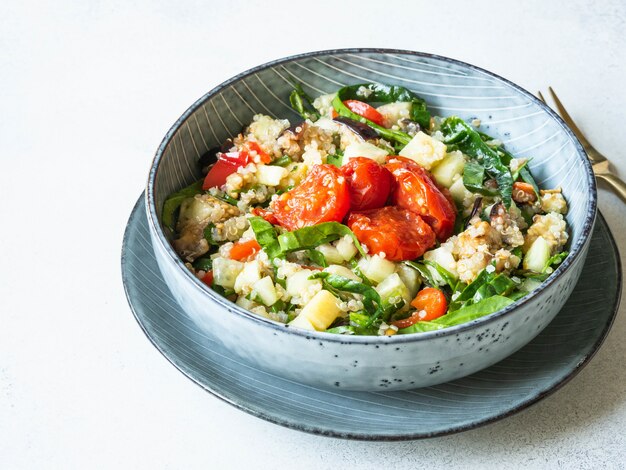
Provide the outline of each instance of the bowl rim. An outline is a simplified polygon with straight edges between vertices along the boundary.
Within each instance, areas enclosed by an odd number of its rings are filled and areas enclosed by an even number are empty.
[[[592,167],[583,147],[575,135],[558,114],[532,94],[520,86],[494,73],[482,68],[456,59],[429,53],[398,49],[376,48],[340,48],[302,53],[270,61],[242,72],[221,83],[196,100],[175,122],[162,139],[151,164],[145,191],[145,207],[150,231],[155,234],[161,248],[167,255],[168,261],[182,271],[188,280],[205,295],[231,313],[265,327],[306,338],[341,343],[368,344],[399,344],[459,334],[480,325],[486,325],[498,320],[512,311],[527,304],[547,291],[557,279],[570,270],[574,263],[581,255],[590,238],[597,215],[597,193],[596,182]],[[459,325],[418,334],[383,336],[340,335],[324,332],[299,329],[262,317],[241,307],[221,296],[203,283],[192,274],[172,248],[163,231],[157,215],[154,191],[156,178],[163,155],[171,140],[191,115],[216,93],[251,75],[274,66],[313,57],[341,54],[358,53],[398,54],[421,58],[433,59],[463,67],[485,74],[522,95],[538,106],[550,117],[558,123],[563,131],[568,135],[577,150],[576,154],[586,172],[589,194],[584,222],[579,239],[570,249],[570,253],[554,272],[532,292],[502,309],[480,318]]]

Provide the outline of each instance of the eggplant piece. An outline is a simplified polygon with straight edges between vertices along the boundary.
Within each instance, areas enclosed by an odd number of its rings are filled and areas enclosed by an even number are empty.
[[[361,137],[365,140],[373,139],[377,139],[379,137],[377,132],[369,126],[363,123],[356,121],[352,119],[341,116],[336,116],[338,117],[333,118],[334,121],[347,127],[351,129],[355,133]]]
[[[198,160],[198,165],[203,172],[210,165],[216,162],[219,153],[226,153],[230,151],[234,144],[231,139],[227,139],[222,145],[213,147],[203,154]]]
[[[466,220],[465,226],[464,229],[465,230],[469,227],[470,221],[479,213],[482,206],[482,197],[477,197],[475,201],[474,202],[472,210],[469,216]]]

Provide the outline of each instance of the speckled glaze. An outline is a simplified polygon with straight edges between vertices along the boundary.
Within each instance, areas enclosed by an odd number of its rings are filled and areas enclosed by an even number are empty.
[[[529,342],[551,321],[570,295],[583,267],[596,215],[596,188],[592,170],[582,148],[571,132],[553,112],[533,96],[510,82],[476,67],[446,58],[406,51],[353,49],[320,52],[291,57],[261,66],[239,75],[210,91],[187,110],[168,132],[157,152],[149,175],[145,203],[154,253],[161,272],[174,297],[199,330],[216,339],[246,362],[281,376],[318,387],[368,391],[409,389],[443,383],[483,369],[505,358]],[[507,308],[481,319],[444,330],[414,335],[386,337],[353,337],[298,330],[257,316],[224,299],[197,280],[184,266],[171,247],[159,219],[162,204],[167,195],[201,177],[195,162],[205,151],[238,132],[258,112],[297,121],[297,115],[288,107],[288,96],[295,79],[312,95],[331,92],[344,85],[368,81],[392,83],[408,87],[424,98],[435,115],[457,115],[465,119],[480,118],[482,130],[501,140],[516,157],[532,157],[530,168],[541,186],[550,188],[561,186],[569,204],[567,219],[570,230],[569,256],[539,289]]]

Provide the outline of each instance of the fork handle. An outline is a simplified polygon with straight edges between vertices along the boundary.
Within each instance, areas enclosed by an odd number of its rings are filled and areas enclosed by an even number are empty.
[[[616,176],[612,174],[598,174],[597,177],[602,179],[611,186],[615,193],[626,203],[626,183]]]

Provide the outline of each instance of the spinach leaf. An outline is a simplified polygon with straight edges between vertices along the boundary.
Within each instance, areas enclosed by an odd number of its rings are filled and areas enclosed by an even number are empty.
[[[559,253],[549,258],[542,272],[545,273],[551,274],[553,272],[554,266],[558,266],[568,255],[568,251],[564,251],[564,252]]]
[[[513,180],[509,170],[502,160],[498,152],[485,143],[478,132],[458,117],[453,116],[443,120],[440,128],[445,137],[444,143],[449,144],[456,144],[461,151],[483,167],[486,173],[490,176],[495,179],[498,185],[498,191],[506,207],[509,208],[511,204],[511,200]]]
[[[311,249],[323,244],[336,240],[346,235],[351,236],[360,254],[365,256],[365,252],[353,232],[346,226],[337,222],[325,222],[313,226],[301,228],[291,232],[284,233],[278,236],[278,240],[281,250],[286,253],[295,251]]]
[[[376,335],[378,331],[378,327],[372,324],[373,323],[371,318],[369,315],[359,312],[351,312],[349,316],[350,320],[350,323],[354,330],[356,334],[361,335]]]
[[[288,165],[293,161],[289,155],[282,155],[282,156],[276,159],[271,163],[272,165],[284,167]]]
[[[212,269],[212,260],[210,256],[206,256],[198,258],[193,262],[193,267],[197,270],[199,270],[208,271]]]
[[[307,249],[307,255],[308,257],[311,261],[319,266],[326,267],[328,266],[324,255],[319,251],[313,249],[309,249],[308,251]]]
[[[438,282],[434,278],[432,274],[428,268],[422,263],[411,261],[404,261],[404,264],[416,270],[427,284],[434,287],[438,286]]]
[[[327,333],[340,334],[344,334],[351,335],[355,334],[355,329],[353,326],[347,325],[341,325],[343,326],[339,326],[332,328],[326,330]]]
[[[463,175],[463,184],[469,191],[488,196],[494,196],[498,194],[498,191],[486,188],[483,184],[485,177],[485,168],[479,163],[475,161],[470,161],[465,164]]]
[[[255,234],[255,237],[257,241],[266,252],[269,258],[272,259],[283,256],[283,255],[276,233],[274,226],[261,217],[256,216],[250,218],[249,221],[251,227]]]
[[[399,102],[411,102],[411,119],[416,122],[424,129],[428,129],[430,125],[430,114],[424,100],[404,87],[370,83],[342,87],[332,101],[332,106],[339,115],[366,124],[372,128],[382,137],[388,140],[405,145],[411,140],[411,136],[403,132],[387,129],[353,112],[342,103],[346,100],[358,100],[368,103],[373,102],[390,103]]]
[[[503,296],[496,295],[459,309],[429,322],[418,322],[411,326],[398,331],[399,334],[405,334],[436,330],[469,322],[500,310],[514,302],[514,300]]]
[[[294,85],[294,89],[288,98],[293,109],[301,115],[304,120],[309,119],[313,121],[317,120],[320,116],[319,114],[312,104],[312,100],[309,95],[305,93],[301,85],[297,83]]]
[[[219,193],[214,196],[215,198],[234,206],[237,206],[238,202],[238,200],[232,197],[227,194],[219,194]]]
[[[457,279],[454,275],[437,263],[429,260],[423,260],[423,263],[428,266],[430,266],[435,269],[444,282],[451,287],[454,292],[458,283]]]
[[[191,185],[184,188],[172,194],[165,200],[162,211],[162,215],[161,217],[164,225],[174,231],[175,219],[175,213],[178,209],[184,200],[192,197],[198,194],[202,193],[203,180],[199,180]]]
[[[212,230],[215,228],[215,224],[211,223],[210,223],[204,228],[203,233],[203,235],[208,244],[214,246],[219,246],[220,242],[215,241],[213,238]]]
[[[527,165],[528,161],[518,169],[517,174],[513,176],[513,181],[516,181],[519,176],[522,180],[532,186],[537,197],[541,196],[540,195],[538,186],[531,173]],[[497,150],[501,157],[504,164],[508,166],[510,162],[514,157],[503,146],[499,146]]]
[[[334,154],[336,155],[328,155],[327,158],[327,163],[333,165],[337,167],[342,167],[343,155],[339,154]]]
[[[311,275],[308,279],[321,279],[323,284],[327,285],[337,290],[356,294],[360,294],[364,297],[362,301],[366,311],[370,316],[370,325],[382,312],[380,295],[374,288],[365,284],[342,276],[323,271]]]

